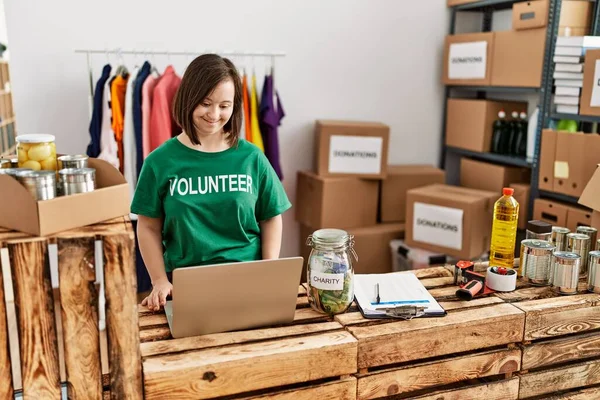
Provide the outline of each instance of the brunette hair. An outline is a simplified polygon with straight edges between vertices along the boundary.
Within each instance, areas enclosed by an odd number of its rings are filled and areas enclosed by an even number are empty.
[[[202,101],[211,94],[217,85],[224,80],[229,79],[233,81],[235,90],[232,115],[223,128],[227,136],[227,140],[231,146],[237,145],[242,121],[242,89],[241,80],[236,68],[231,61],[216,54],[205,54],[199,56],[190,63],[185,72],[174,98],[173,109],[174,119],[190,139],[191,143],[198,145],[200,143],[193,120],[193,112]]]

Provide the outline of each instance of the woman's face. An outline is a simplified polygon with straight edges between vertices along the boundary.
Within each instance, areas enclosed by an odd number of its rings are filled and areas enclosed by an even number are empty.
[[[222,81],[215,87],[214,91],[201,102],[196,108],[193,113],[193,120],[199,136],[204,137],[222,132],[224,126],[228,121],[232,115],[235,90],[234,85],[231,79],[227,79]]]

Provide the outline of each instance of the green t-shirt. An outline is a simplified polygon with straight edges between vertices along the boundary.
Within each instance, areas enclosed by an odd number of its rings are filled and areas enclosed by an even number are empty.
[[[221,152],[211,153],[197,151],[187,147],[174,137],[155,150],[145,159],[138,181],[131,207],[131,213],[156,218],[163,218],[163,231],[164,260],[167,273],[177,268],[220,263],[258,260],[262,258],[259,222],[281,214],[292,206],[279,179],[267,158],[256,146],[242,139],[237,146]]]

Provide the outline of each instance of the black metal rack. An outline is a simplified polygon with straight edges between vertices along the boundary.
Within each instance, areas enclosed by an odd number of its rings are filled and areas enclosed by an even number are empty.
[[[543,129],[548,128],[553,120],[570,119],[580,122],[600,122],[600,117],[579,115],[561,114],[552,112],[552,102],[554,65],[553,56],[559,29],[559,20],[562,0],[550,0],[549,5],[543,67],[540,88],[522,87],[465,86],[446,85],[445,90],[445,98],[442,135],[442,150],[440,158],[440,164],[442,168],[446,167],[447,158],[448,154],[455,154],[493,163],[531,168],[531,193],[528,219],[532,216],[534,200],[540,197],[575,204],[579,200],[575,197],[539,190],[539,157],[541,145],[541,133]],[[518,94],[539,94],[539,110],[535,140],[534,158],[532,160],[489,153],[478,153],[445,145],[446,105],[451,91],[475,92],[478,98],[485,98],[487,93],[504,93],[513,95]],[[451,7],[451,17],[449,33],[454,35],[457,12],[483,12],[482,32],[491,31],[492,16],[494,11],[512,8],[513,4],[524,0],[483,0]],[[596,1],[590,35],[600,35],[600,7]]]

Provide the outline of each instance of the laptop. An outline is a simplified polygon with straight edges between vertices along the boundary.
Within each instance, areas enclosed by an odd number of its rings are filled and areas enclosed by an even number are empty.
[[[303,266],[303,257],[292,257],[269,260],[263,260],[181,268],[173,271],[173,290],[172,299],[165,304],[165,311],[172,336],[178,338],[254,328],[289,323],[294,319],[298,289]]]

